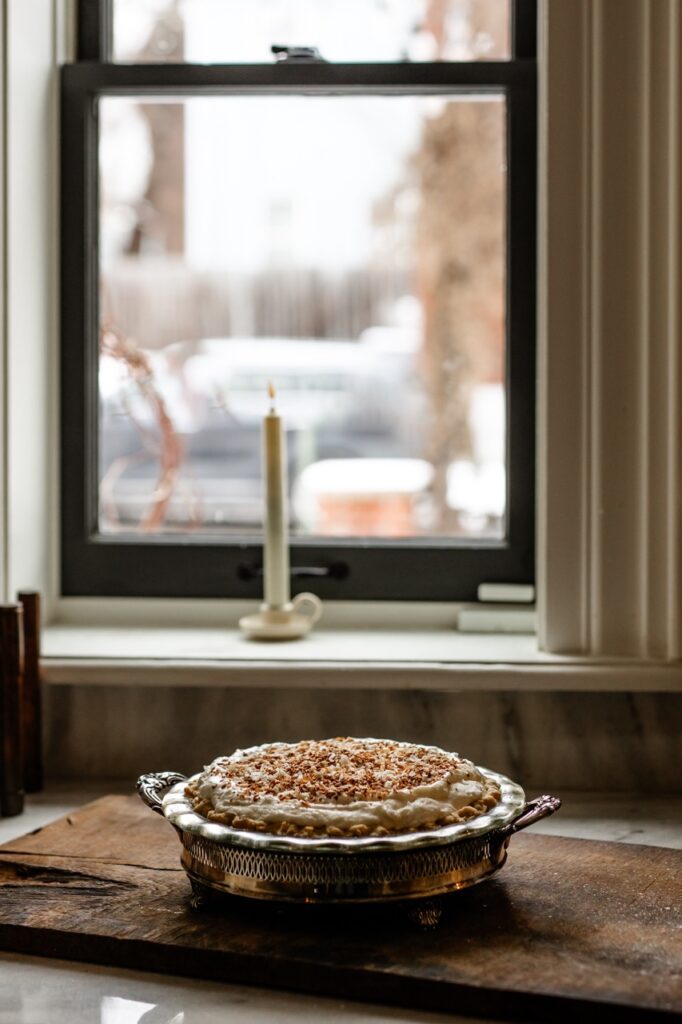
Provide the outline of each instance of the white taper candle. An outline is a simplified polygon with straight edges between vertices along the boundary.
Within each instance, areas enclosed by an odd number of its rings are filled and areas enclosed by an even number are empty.
[[[281,416],[277,414],[275,406],[275,390],[270,383],[268,389],[271,405],[263,421],[263,456],[265,495],[264,583],[264,602],[272,608],[281,608],[290,602],[290,593],[287,500],[287,474],[286,443]]]

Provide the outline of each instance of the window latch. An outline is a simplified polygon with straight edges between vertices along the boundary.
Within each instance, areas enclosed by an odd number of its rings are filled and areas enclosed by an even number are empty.
[[[325,577],[338,580],[342,580],[348,577],[349,573],[348,564],[341,562],[335,562],[328,565],[320,566],[291,566],[290,571],[291,578],[306,578]],[[237,571],[238,578],[242,580],[252,580],[263,576],[264,571],[261,565],[243,563],[238,566]]]
[[[289,46],[273,44],[271,50],[275,57],[275,60],[279,63],[318,62],[326,62],[320,53],[317,47],[309,46]]]

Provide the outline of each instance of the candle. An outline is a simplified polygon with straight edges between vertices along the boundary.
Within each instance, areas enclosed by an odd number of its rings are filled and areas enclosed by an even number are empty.
[[[287,487],[286,446],[281,415],[277,414],[275,406],[275,388],[269,383],[270,408],[263,422],[263,455],[265,494],[264,590],[264,603],[272,608],[282,608],[290,603],[290,595],[287,507]]]

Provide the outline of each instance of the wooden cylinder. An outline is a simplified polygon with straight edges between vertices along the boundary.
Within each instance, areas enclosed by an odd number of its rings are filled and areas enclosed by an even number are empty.
[[[23,610],[20,604],[0,606],[0,815],[11,816],[22,813],[24,801],[23,782],[21,707],[22,697],[23,625]]]
[[[22,719],[22,752],[24,789],[26,793],[39,792],[43,787],[42,718],[42,699],[40,669],[40,594],[32,591],[21,591],[17,596],[23,610],[23,683],[21,715]]]

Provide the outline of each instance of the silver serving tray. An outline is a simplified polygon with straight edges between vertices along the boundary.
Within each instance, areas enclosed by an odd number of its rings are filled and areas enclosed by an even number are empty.
[[[433,897],[467,888],[491,876],[505,864],[510,836],[560,808],[560,799],[545,795],[527,803],[522,788],[504,776],[479,766],[479,771],[499,784],[502,798],[492,810],[463,823],[435,829],[381,837],[307,838],[246,831],[211,822],[193,810],[184,792],[189,779],[173,771],[142,775],[136,784],[142,800],[171,824],[181,840],[181,863],[191,882],[193,907],[202,906],[215,891],[252,898],[310,904],[374,903],[388,901],[414,901],[413,917],[421,924],[435,924],[441,912]]]

